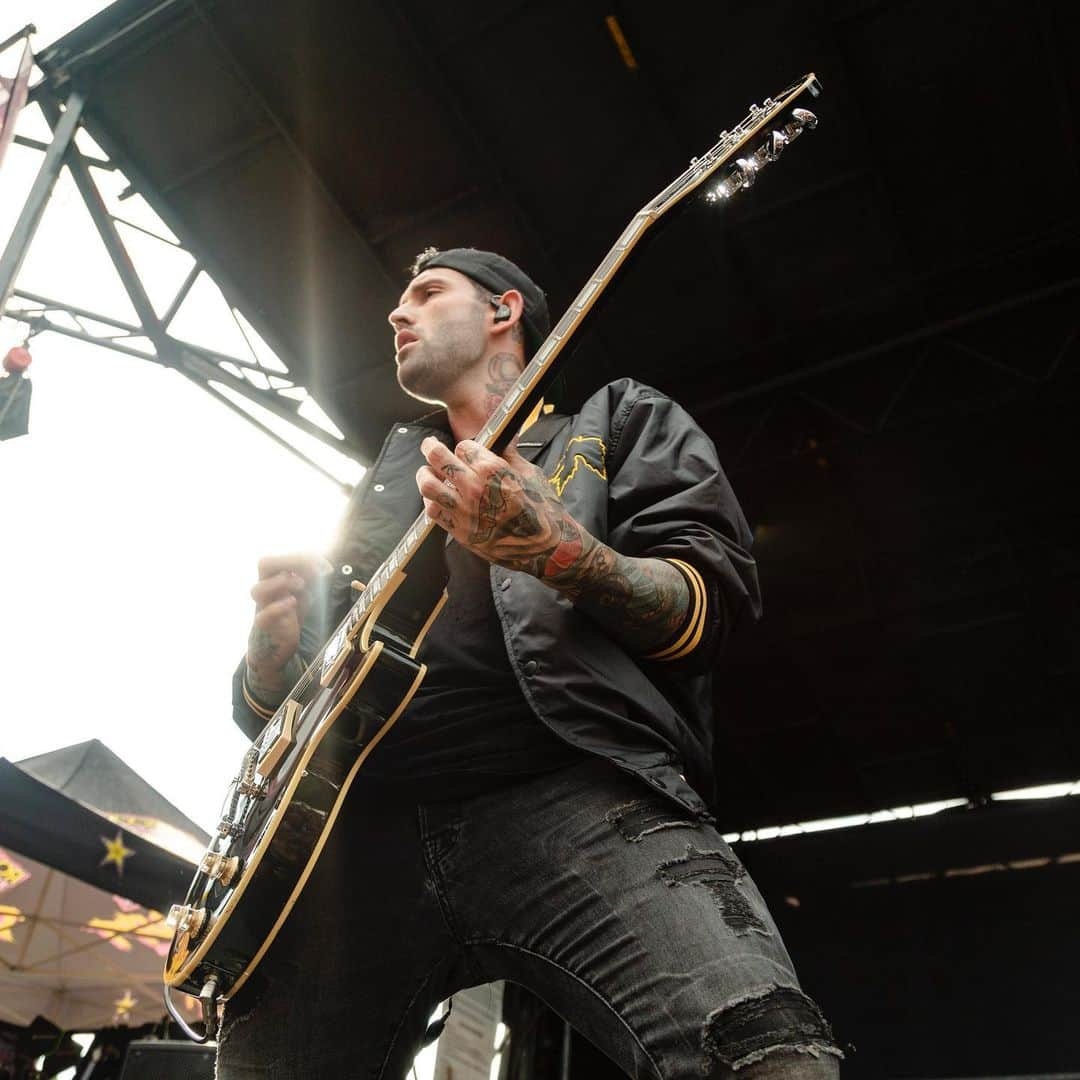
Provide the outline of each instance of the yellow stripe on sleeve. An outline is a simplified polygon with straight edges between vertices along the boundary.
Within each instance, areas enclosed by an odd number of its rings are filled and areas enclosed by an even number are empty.
[[[707,593],[704,580],[697,569],[682,560],[671,558],[665,560],[676,566],[684,575],[690,588],[692,604],[691,612],[687,620],[685,629],[675,642],[661,650],[647,655],[645,659],[660,661],[672,661],[689,655],[700,643],[704,632],[707,603]]]
[[[269,709],[257,701],[250,691],[247,683],[246,672],[242,679],[242,694],[244,699],[247,704],[257,715],[266,720],[271,719],[275,714],[276,710]]]

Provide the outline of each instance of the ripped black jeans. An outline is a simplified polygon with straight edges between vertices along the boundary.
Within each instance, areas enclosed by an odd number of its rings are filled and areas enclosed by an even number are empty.
[[[697,822],[605,761],[589,761],[461,802],[391,803],[354,789],[302,897],[255,979],[228,1006],[218,1053],[218,1080],[400,1080],[406,1075],[436,1003],[463,988],[504,978],[528,986],[634,1078],[734,1077],[738,1080],[823,1080],[837,1077],[839,1052],[816,1005],[799,988],[792,964],[755,886],[714,828]]]

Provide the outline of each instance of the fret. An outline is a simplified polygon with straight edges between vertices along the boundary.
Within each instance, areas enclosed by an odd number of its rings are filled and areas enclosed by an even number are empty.
[[[573,322],[577,314],[572,304],[561,318],[555,329],[550,336],[556,339],[557,342],[567,335]]]
[[[630,246],[636,239],[638,234],[648,221],[648,213],[642,210],[633,218],[620,238],[616,243],[616,247],[621,251]]]
[[[548,358],[558,343],[557,340],[549,336],[535,356],[536,360],[543,364]]]
[[[583,310],[602,283],[602,281],[592,280],[586,286],[579,295],[574,305],[575,310],[579,312]]]
[[[605,280],[611,272],[615,265],[623,255],[623,251],[616,247],[611,250],[598,268],[595,277],[601,280]]]

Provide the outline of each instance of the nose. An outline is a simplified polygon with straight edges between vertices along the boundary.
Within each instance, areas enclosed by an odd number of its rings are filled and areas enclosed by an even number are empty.
[[[411,325],[412,317],[408,312],[407,305],[403,304],[399,304],[396,308],[391,311],[388,317],[388,321],[395,332],[406,326]]]

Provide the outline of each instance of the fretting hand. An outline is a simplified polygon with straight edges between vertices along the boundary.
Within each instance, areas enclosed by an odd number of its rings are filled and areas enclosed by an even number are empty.
[[[453,452],[432,436],[420,445],[428,464],[418,469],[417,482],[429,518],[439,524],[462,545],[487,560],[510,569],[526,571],[541,579],[551,577],[580,557],[588,534],[571,518],[539,468],[523,459],[511,445],[502,458],[472,440],[461,441]]]
[[[686,620],[691,598],[687,584],[679,570],[665,560],[624,556],[594,537],[570,515],[540,469],[523,459],[511,445],[502,458],[469,439],[461,441],[453,452],[432,436],[420,445],[428,464],[418,469],[417,482],[428,516],[473,553],[508,569],[527,572],[568,597],[632,651],[643,655],[669,642]]]

